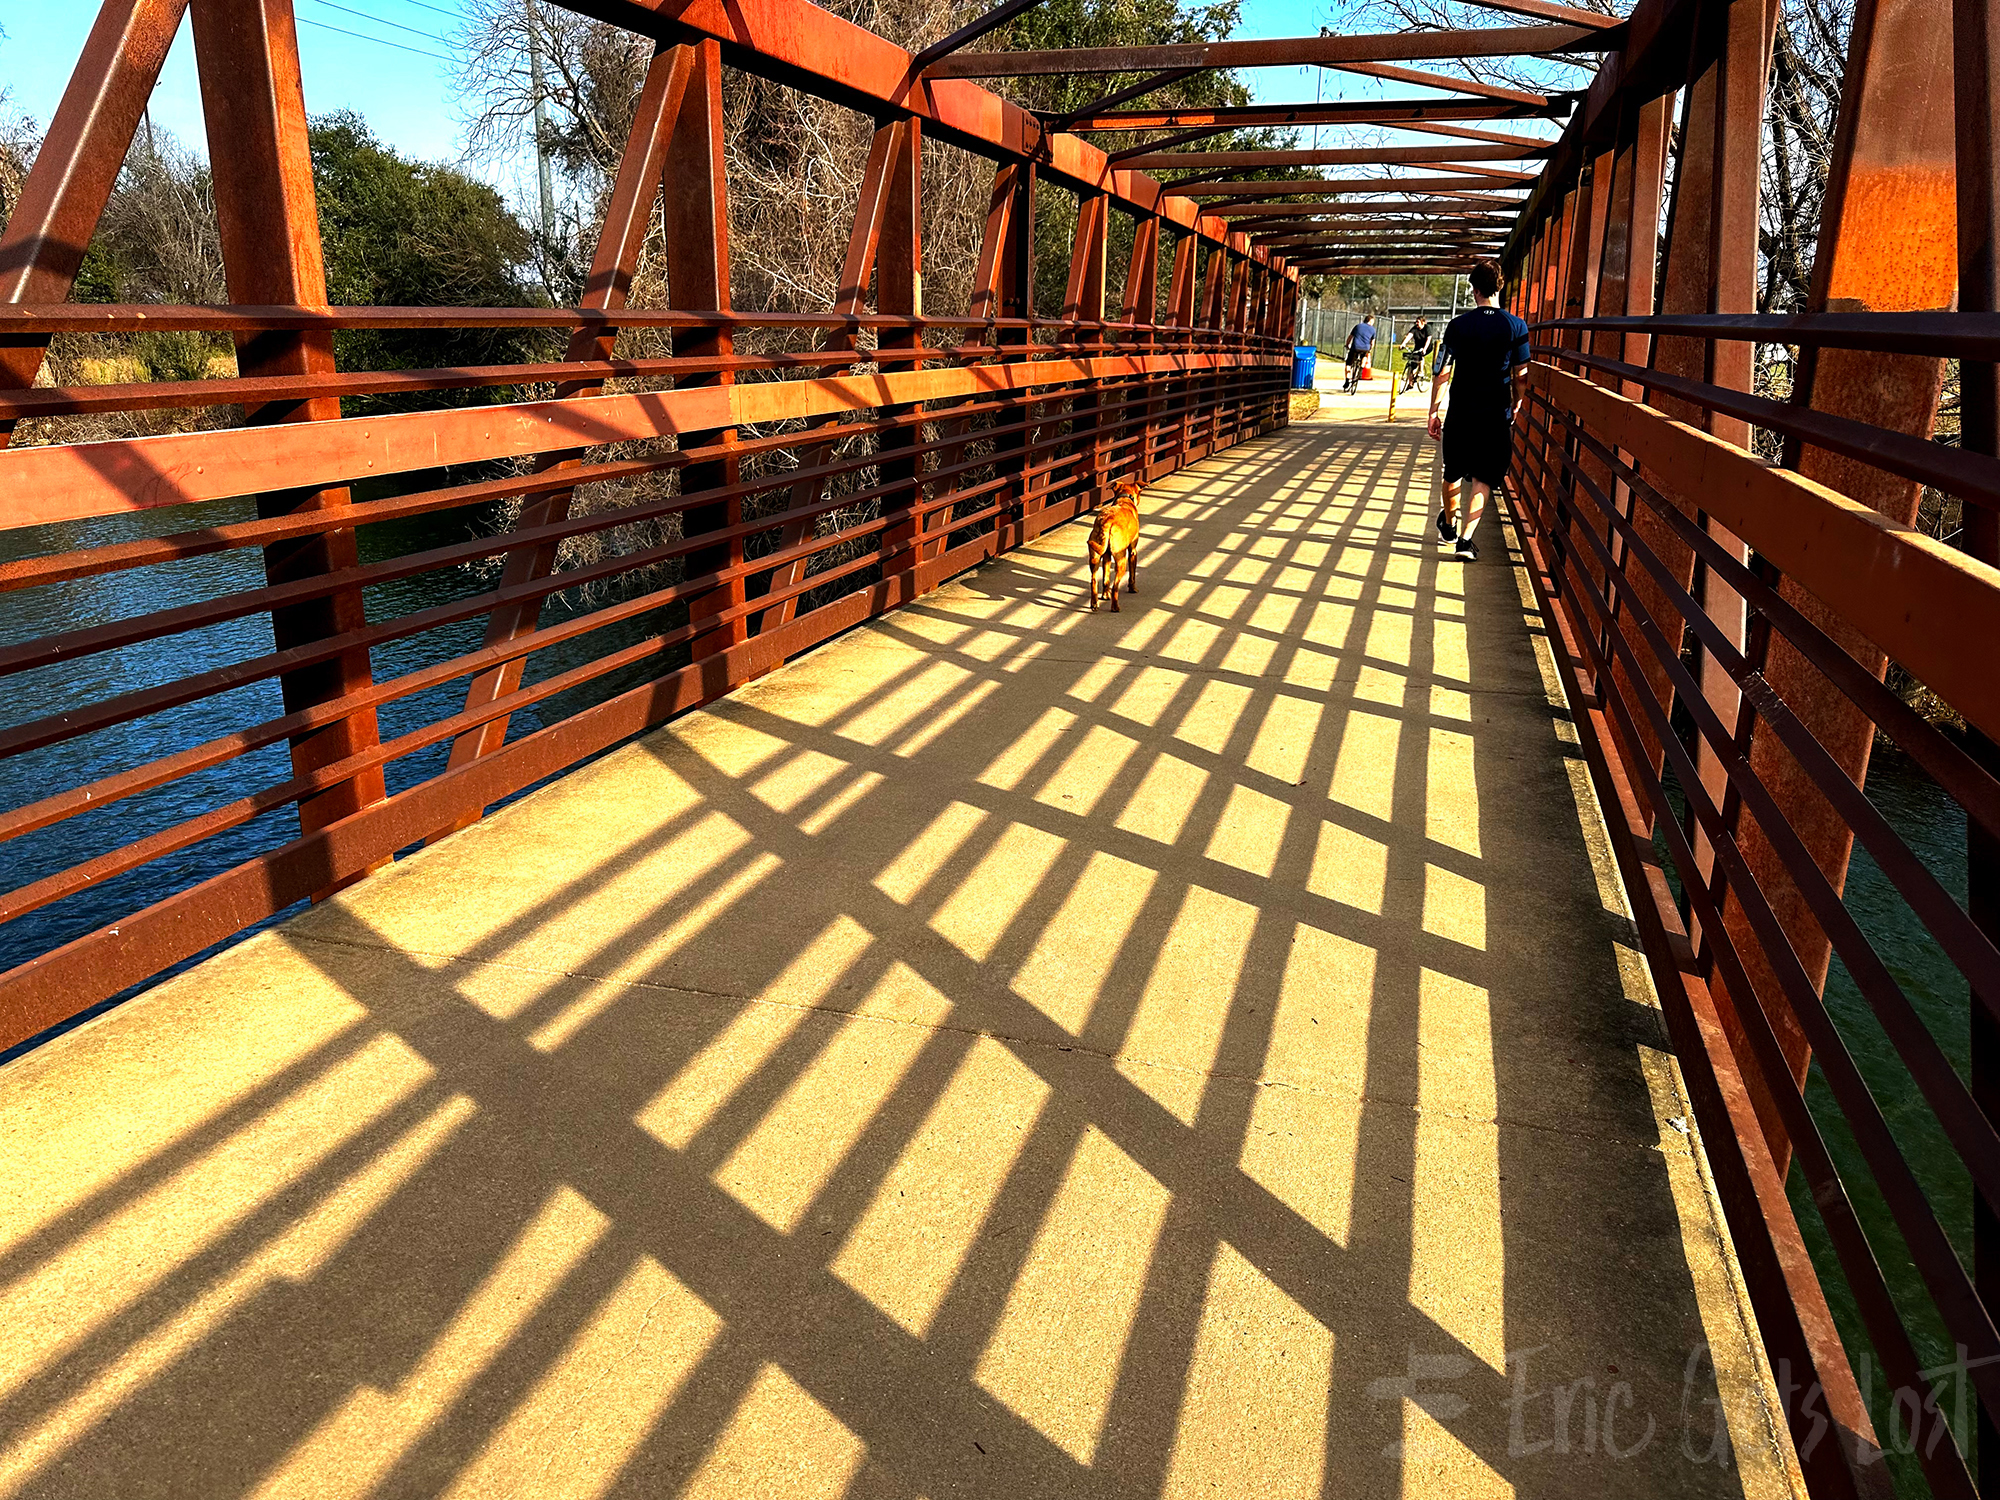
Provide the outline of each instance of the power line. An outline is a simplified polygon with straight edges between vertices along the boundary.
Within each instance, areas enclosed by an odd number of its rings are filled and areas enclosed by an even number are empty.
[[[408,52],[421,56],[449,63],[455,61],[451,57],[389,40],[370,36],[344,28],[315,21],[305,17],[295,17],[297,23]]]
[[[426,0],[404,0],[404,2],[451,18],[455,20],[463,21],[465,17],[462,11],[430,3]]]
[[[429,41],[438,42],[442,40],[430,32],[392,22],[368,12],[337,3],[333,0],[316,0],[316,2],[334,10],[417,36]]]

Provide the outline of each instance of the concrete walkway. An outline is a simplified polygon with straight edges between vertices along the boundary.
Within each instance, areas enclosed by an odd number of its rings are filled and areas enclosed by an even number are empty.
[[[1072,525],[610,757],[0,1071],[0,1496],[931,1497],[1776,1496],[1793,1492],[1673,1067],[1522,576],[1495,524],[1476,567],[1441,560],[1430,529],[1433,451],[1415,426],[1316,419],[1167,479],[1148,495],[1140,594],[1119,614],[1084,612],[1083,529]]]

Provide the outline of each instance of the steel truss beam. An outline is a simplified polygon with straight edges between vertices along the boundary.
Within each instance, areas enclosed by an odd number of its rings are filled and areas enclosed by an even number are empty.
[[[1171,69],[1222,69],[1425,59],[1552,54],[1609,50],[1604,32],[1595,28],[1551,25],[1454,31],[1399,32],[1374,35],[1318,37],[970,54],[961,53],[931,66],[929,76],[936,78],[987,78],[1105,73],[1156,72]]]
[[[1533,144],[1512,144],[1461,146],[1389,146],[1286,150],[1215,152],[1156,152],[1124,159],[1121,165],[1151,172],[1189,168],[1208,170],[1277,167],[1413,164],[1517,160],[1541,154],[1541,146]]]
[[[1381,78],[1454,93],[1535,106],[1547,106],[1561,96],[1510,88],[1477,80],[1376,62],[1349,62],[1335,65],[1339,71],[1357,75]]]
[[[1269,104],[1152,110],[1108,111],[1075,119],[1068,127],[1072,132],[1154,130],[1204,130],[1211,134],[1241,129],[1320,125],[1358,125],[1508,119],[1563,119],[1571,110],[1567,99],[1540,106],[1473,99],[1404,99],[1376,101],[1336,101],[1327,103]],[[1164,143],[1151,143],[1145,150],[1164,149]]]
[[[1164,188],[1168,197],[1250,198],[1260,195],[1275,197],[1311,197],[1393,192],[1450,192],[1485,179],[1485,173],[1469,181],[1466,177],[1380,177],[1335,179],[1231,180],[1176,182]],[[1492,174],[1496,184],[1531,179],[1531,174]]]

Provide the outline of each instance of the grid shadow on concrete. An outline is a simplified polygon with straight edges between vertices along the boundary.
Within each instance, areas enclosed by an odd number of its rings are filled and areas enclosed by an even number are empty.
[[[1148,493],[1138,595],[1119,613],[1086,613],[1081,526],[1071,525],[590,766],[0,1072],[0,1496],[715,1496],[1770,1496],[1794,1485],[1673,1068],[1526,582],[1497,523],[1470,569],[1435,548],[1432,449],[1417,430],[1317,420],[1182,471]]]

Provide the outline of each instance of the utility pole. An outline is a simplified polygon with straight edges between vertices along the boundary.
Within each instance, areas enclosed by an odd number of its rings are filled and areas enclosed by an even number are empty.
[[[551,172],[546,149],[547,124],[541,39],[536,0],[522,0],[527,29],[528,51],[534,104],[533,109],[535,147],[538,173],[541,228],[545,237],[553,232],[554,208]]]
[[[1322,102],[1325,67],[1315,67],[1315,104]],[[1321,137],[1321,126],[1316,122],[1314,127],[1313,148],[1318,151]],[[1330,27],[1323,25],[1319,28],[1321,37],[1327,37],[1331,35]]]

